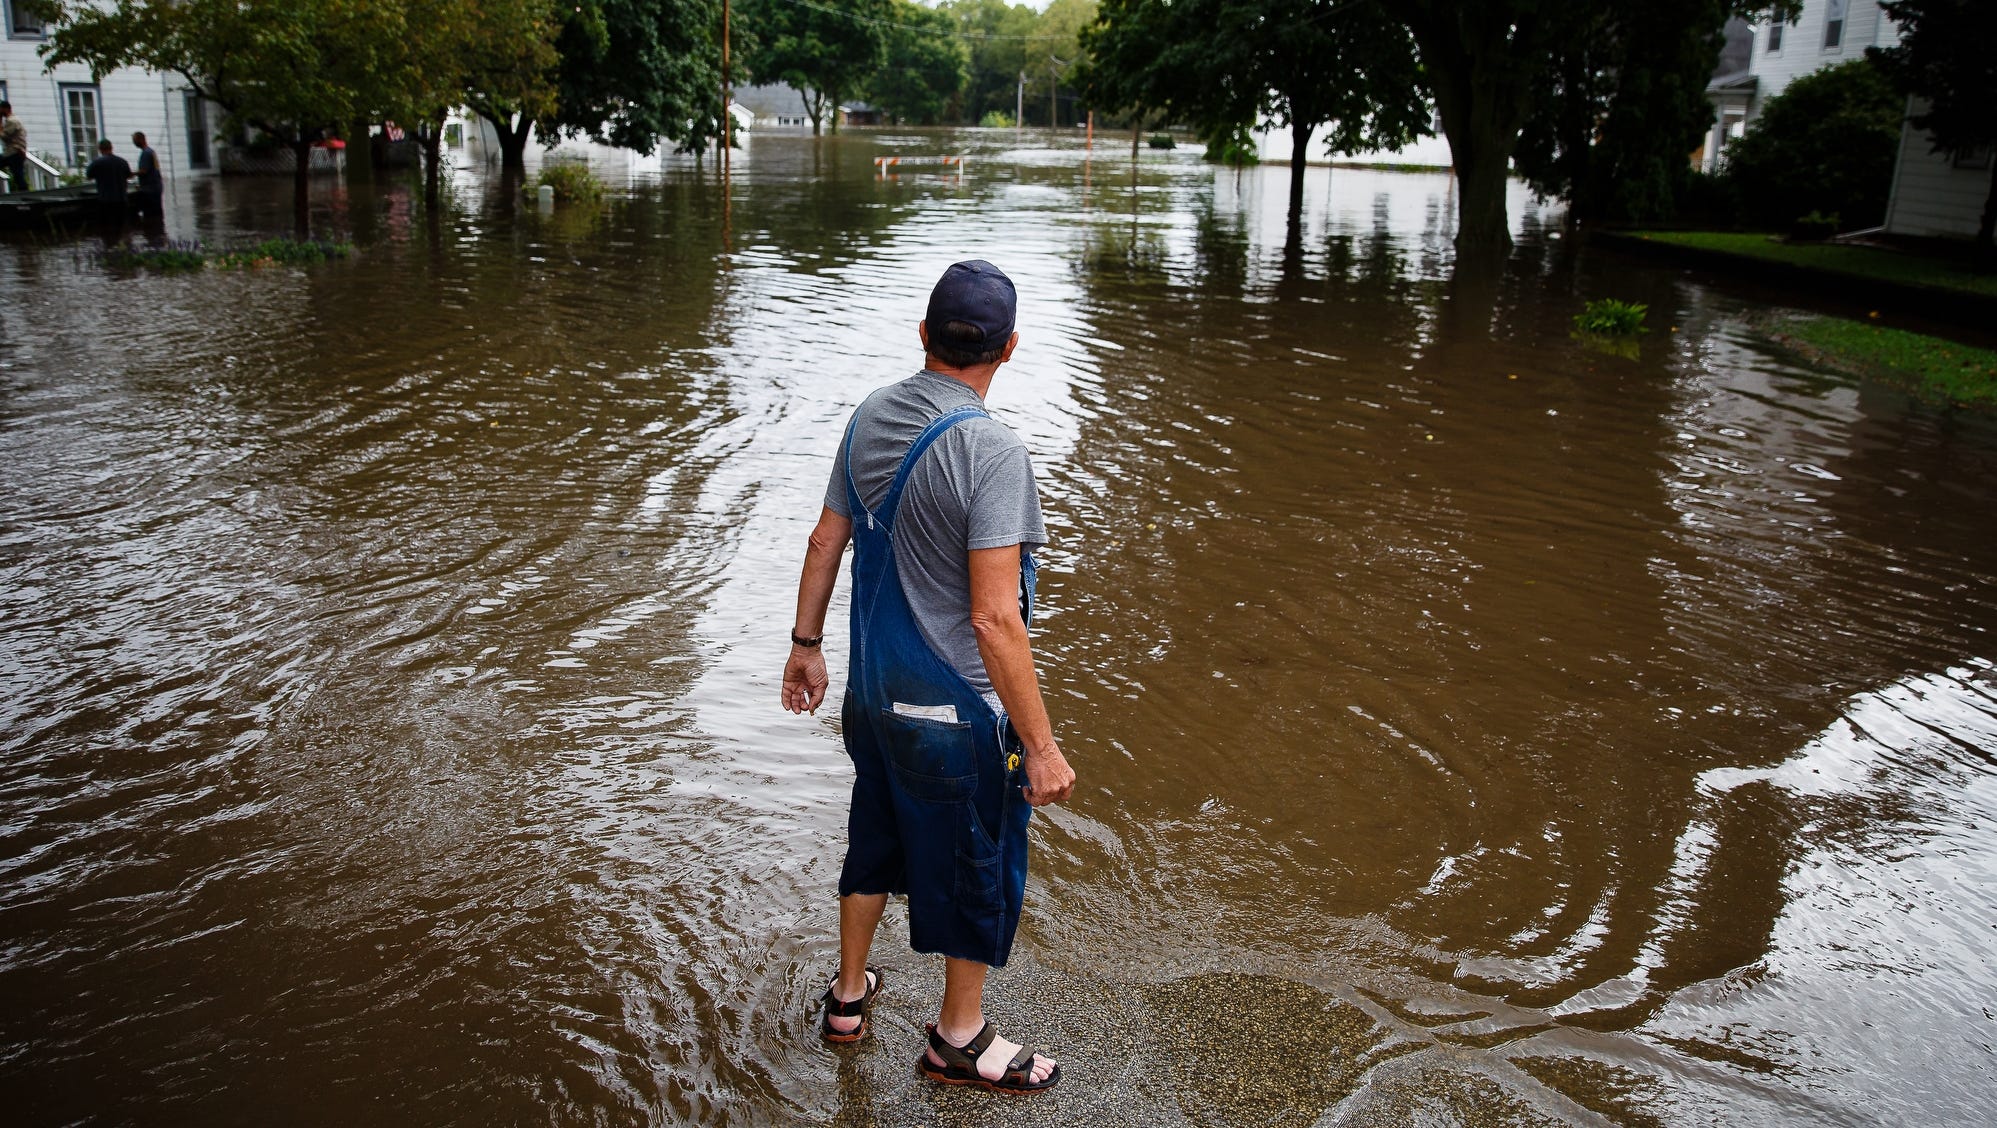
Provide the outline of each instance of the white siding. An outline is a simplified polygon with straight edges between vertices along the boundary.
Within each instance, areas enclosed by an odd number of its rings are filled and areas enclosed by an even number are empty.
[[[182,80],[134,68],[109,73],[96,83],[102,135],[113,141],[117,152],[132,160],[131,133],[145,132],[168,178],[207,174],[189,166]],[[93,83],[88,67],[76,63],[47,68],[37,51],[42,41],[0,38],[0,76],[14,111],[28,131],[30,149],[58,166],[69,158],[60,94],[62,85]],[[211,106],[209,120],[211,132],[221,116]]]
[[[1748,121],[1758,116],[1766,102],[1782,92],[1792,80],[1824,67],[1863,57],[1867,46],[1890,46],[1899,43],[1899,30],[1879,8],[1875,0],[1847,0],[1842,44],[1831,51],[1823,47],[1828,0],[1805,0],[1797,22],[1784,28],[1782,49],[1776,53],[1768,53],[1768,21],[1753,24],[1755,38],[1750,70],[1760,80],[1748,108]]]
[[[1991,185],[1992,169],[1956,169],[1950,153],[1933,153],[1931,136],[1908,125],[1903,127],[1896,177],[1884,227],[1891,233],[1915,236],[1974,237]],[[1911,112],[1921,112],[1918,103]]]

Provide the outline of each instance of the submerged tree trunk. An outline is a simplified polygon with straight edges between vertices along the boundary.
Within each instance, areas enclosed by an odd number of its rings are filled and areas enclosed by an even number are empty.
[[[372,185],[374,179],[370,140],[371,123],[365,119],[358,118],[348,123],[345,132],[345,179],[350,189]]]
[[[1300,237],[1300,225],[1309,140],[1314,132],[1315,124],[1293,119],[1291,125],[1293,149],[1290,161],[1290,177],[1288,207],[1288,221],[1294,237]]]
[[[840,130],[840,120],[841,114],[839,92],[835,89],[826,92],[826,100],[829,105],[830,129],[831,133],[836,136]]]
[[[489,106],[473,106],[474,113],[493,127],[501,152],[502,172],[524,173],[524,152],[533,122],[527,114],[509,111],[502,113]]]
[[[1992,181],[1983,209],[1973,247],[1972,260],[1978,270],[1987,270],[1997,269],[1997,246],[1993,246],[1993,231],[1997,229],[1997,161],[1993,161]]]
[[[448,111],[438,110],[419,125],[418,136],[423,151],[426,200],[433,205],[440,198],[441,174],[441,145],[444,121]]]
[[[1411,0],[1405,17],[1417,43],[1451,153],[1458,183],[1459,221],[1456,243],[1459,251],[1501,251],[1511,245],[1504,198],[1510,160],[1531,105],[1533,84],[1540,72],[1545,13],[1507,10],[1518,6],[1495,3],[1465,6],[1446,2]]]
[[[295,158],[294,177],[294,218],[298,234],[302,237],[309,231],[309,184],[312,143],[308,134],[301,129],[289,144]]]

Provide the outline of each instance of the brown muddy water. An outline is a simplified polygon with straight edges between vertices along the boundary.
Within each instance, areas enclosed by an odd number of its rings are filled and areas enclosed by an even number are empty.
[[[1997,1103],[1997,638],[1997,425],[1813,371],[1755,338],[1743,298],[1557,238],[1558,215],[1515,200],[1521,247],[1494,278],[1455,267],[1446,177],[1312,169],[1301,239],[1285,249],[1283,169],[1221,173],[1186,155],[992,134],[879,134],[836,141],[755,137],[723,197],[713,169],[669,162],[591,214],[513,209],[473,167],[434,214],[393,184],[360,199],[322,186],[315,223],[359,242],[357,258],[313,268],[139,277],[94,265],[75,241],[0,242],[0,1085],[13,1123],[272,1124],[1975,1124]],[[995,259],[1020,283],[1022,345],[990,399],[1035,455],[1051,528],[1037,645],[1058,727],[1081,781],[1073,802],[1041,817],[1018,958],[994,980],[991,1013],[1068,1062],[1060,1090],[1026,1103],[930,1089],[911,1069],[941,984],[891,909],[877,1037],[839,1053],[817,1043],[811,1003],[829,973],[847,768],[832,715],[794,719],[775,704],[798,565],[843,418],[869,389],[913,371],[924,294],[950,260]],[[216,242],[288,229],[284,184],[181,185],[172,232]],[[1651,328],[1630,360],[1570,340],[1568,319],[1593,296],[1648,301]],[[872,155],[971,152],[968,176],[874,179]]]

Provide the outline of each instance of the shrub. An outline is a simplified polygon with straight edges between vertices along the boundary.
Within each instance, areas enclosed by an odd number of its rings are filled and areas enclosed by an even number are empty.
[[[1601,299],[1587,302],[1582,313],[1576,315],[1573,320],[1575,330],[1580,333],[1604,336],[1630,336],[1647,331],[1643,325],[1648,305],[1611,299]]]
[[[1157,133],[1149,136],[1147,142],[1148,148],[1162,150],[1176,149],[1176,140],[1168,133]]]
[[[545,165],[540,171],[536,180],[528,189],[530,196],[538,186],[545,185],[553,187],[556,200],[560,202],[596,203],[602,199],[606,191],[605,185],[581,162],[566,161]]]
[[[1883,220],[1906,102],[1872,63],[1861,59],[1817,71],[1797,79],[1767,104],[1748,132],[1725,151],[1725,175],[1737,187],[1747,221],[1779,230],[1800,213],[1811,212],[1840,216],[1850,228],[1873,227]]]
[[[993,128],[1010,128],[1015,124],[1013,116],[1005,111],[994,109],[986,112],[979,121],[980,127]]]
[[[1791,223],[1790,240],[1798,242],[1820,242],[1829,238],[1837,233],[1840,218],[1836,213],[1826,216],[1818,212],[1813,211],[1798,217]]]
[[[283,238],[275,238],[212,256],[217,266],[227,269],[258,268],[275,265],[310,265],[348,256],[353,249],[351,244],[308,240],[302,241]]]
[[[170,272],[201,270],[205,265],[208,256],[197,241],[171,241],[160,247],[137,248],[126,246],[105,248],[94,256],[100,264],[112,267]]]
[[[1259,164],[1260,158],[1253,138],[1246,125],[1236,127],[1226,135],[1209,141],[1203,157],[1205,161],[1239,167]]]

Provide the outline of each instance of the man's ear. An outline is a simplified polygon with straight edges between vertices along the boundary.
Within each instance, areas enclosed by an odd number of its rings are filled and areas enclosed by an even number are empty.
[[[1009,361],[1019,340],[1019,335],[1016,330],[1010,336],[1005,346],[999,359],[999,363],[1004,363]]]
[[[918,321],[918,334],[926,354],[928,350],[929,338],[925,321]]]

